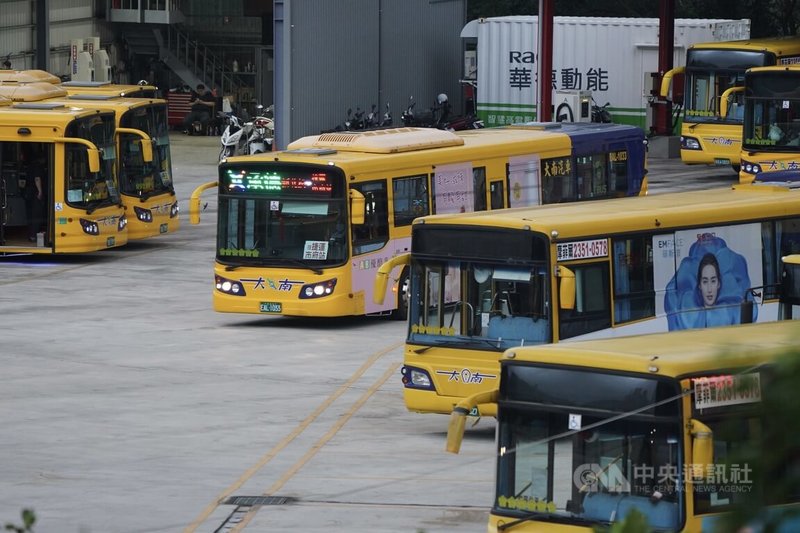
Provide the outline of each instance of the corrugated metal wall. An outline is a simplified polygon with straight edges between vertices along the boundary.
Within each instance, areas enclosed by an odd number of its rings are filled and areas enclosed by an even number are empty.
[[[93,19],[93,2],[85,0],[49,0],[50,26],[49,41],[51,49],[49,71],[57,75],[68,74],[69,44],[74,37],[86,39],[93,36],[99,36],[103,44],[109,43],[111,37],[102,20]],[[41,67],[35,65],[36,29],[30,1],[0,1],[0,57],[11,56],[12,68],[21,70]]]
[[[360,108],[368,113],[372,104],[379,106],[381,114],[389,101],[396,125],[412,94],[417,102],[415,110],[423,110],[431,106],[437,94],[444,92],[450,97],[455,112],[460,113],[462,103],[459,79],[462,74],[463,56],[460,32],[465,22],[466,8],[465,0],[309,0],[285,0],[283,30],[290,32],[282,43],[277,42],[281,31],[276,31],[275,54],[284,54],[289,83],[284,85],[287,91],[276,92],[276,114],[289,120],[279,121],[278,145],[283,147],[291,140],[333,128],[345,120],[348,108]],[[279,50],[281,45],[291,47],[291,51]]]

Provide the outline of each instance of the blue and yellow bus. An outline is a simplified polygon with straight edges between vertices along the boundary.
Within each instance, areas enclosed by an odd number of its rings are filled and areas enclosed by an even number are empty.
[[[306,316],[340,316],[389,313],[406,318],[406,275],[392,284],[383,304],[373,302],[373,276],[381,264],[410,249],[412,221],[432,213],[455,213],[504,209],[510,207],[638,195],[646,193],[646,139],[641,128],[612,124],[557,124],[521,125],[457,132],[425,128],[396,128],[372,131],[332,133],[302,138],[290,144],[286,151],[230,158],[219,163],[219,181],[199,187],[193,195],[190,209],[196,215],[202,190],[216,188],[218,198],[217,237],[213,290],[213,309],[224,312]]]

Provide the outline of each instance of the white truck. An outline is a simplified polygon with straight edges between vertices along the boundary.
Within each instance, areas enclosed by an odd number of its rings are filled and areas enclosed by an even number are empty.
[[[653,97],[651,93],[655,81],[652,74],[658,71],[658,43],[659,19],[647,18],[558,17],[554,18],[553,45],[553,121],[560,115],[570,121],[590,121],[590,114],[586,113],[587,101],[590,109],[592,98],[599,105],[608,104],[614,122],[636,125],[648,131],[652,121],[649,103]],[[473,20],[464,27],[460,36],[467,39],[464,81],[477,86],[476,111],[487,127],[536,120],[538,53],[538,16],[507,16]],[[674,29],[674,49],[673,66],[685,65],[686,48],[695,43],[749,38],[750,19],[676,19]],[[477,53],[468,51],[476,39]]]

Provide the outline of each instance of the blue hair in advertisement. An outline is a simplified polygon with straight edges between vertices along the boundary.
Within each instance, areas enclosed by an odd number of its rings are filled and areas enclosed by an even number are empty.
[[[728,247],[724,239],[710,233],[704,233],[690,247],[688,255],[682,259],[676,272],[666,287],[664,304],[670,331],[736,324],[740,323],[740,305],[751,287],[746,258]],[[753,316],[755,322],[757,315],[757,307]]]

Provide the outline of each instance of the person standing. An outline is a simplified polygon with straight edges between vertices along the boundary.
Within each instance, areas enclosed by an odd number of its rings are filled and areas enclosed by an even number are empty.
[[[33,158],[28,166],[26,174],[26,183],[25,194],[28,224],[28,240],[31,242],[36,242],[38,233],[45,230],[46,212],[46,200],[47,196],[46,185],[46,171],[43,158],[41,154],[35,154]]]

